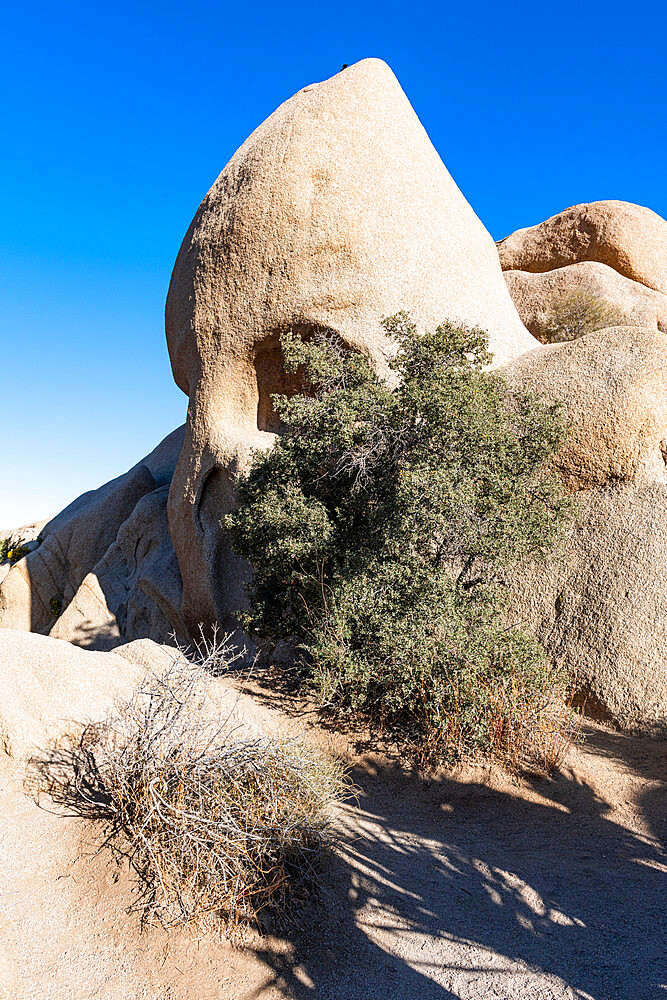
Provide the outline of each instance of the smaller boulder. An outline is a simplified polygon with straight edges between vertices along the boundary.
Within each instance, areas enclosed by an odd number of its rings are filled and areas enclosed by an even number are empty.
[[[640,327],[667,332],[667,296],[621,275],[606,264],[595,262],[582,262],[541,273],[506,269],[504,276],[508,289],[523,323],[538,340],[545,342],[547,329],[552,310],[557,303],[574,294],[583,293],[592,297],[618,316],[614,324]]]
[[[617,327],[592,333],[570,342],[547,345],[525,354],[501,370],[502,374],[513,388],[541,394],[564,403],[571,432],[554,462],[568,487],[575,490],[622,482],[645,482],[667,484],[667,335],[654,330],[630,327]]]
[[[113,654],[87,651],[60,640],[29,632],[0,629],[0,749],[11,757],[25,758],[36,752],[46,750],[50,744],[64,736],[79,734],[87,724],[98,722],[108,714],[118,700],[128,700],[146,672],[143,666]]]
[[[657,291],[667,294],[667,222],[650,209],[623,201],[609,200],[573,206],[535,226],[517,230],[497,244],[502,269],[535,272],[543,272],[586,261],[596,261],[607,265],[622,275]]]

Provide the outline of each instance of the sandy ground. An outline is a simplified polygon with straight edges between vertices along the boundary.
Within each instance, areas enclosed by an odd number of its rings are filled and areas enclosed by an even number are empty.
[[[558,777],[530,782],[481,768],[443,774],[427,781],[385,758],[374,758],[349,748],[360,798],[341,809],[342,846],[324,867],[322,898],[304,903],[298,926],[249,937],[246,949],[233,949],[226,941],[181,932],[139,931],[137,915],[128,912],[134,892],[127,872],[109,863],[106,853],[95,854],[99,833],[85,820],[64,816],[43,796],[39,805],[26,789],[24,768],[6,758],[0,759],[0,997],[4,1000],[284,1000],[408,1000],[482,1000],[488,998],[544,1000],[663,1000],[667,994],[666,920],[667,858],[659,843],[665,832],[665,745],[616,733],[587,724],[585,744],[573,751]]]

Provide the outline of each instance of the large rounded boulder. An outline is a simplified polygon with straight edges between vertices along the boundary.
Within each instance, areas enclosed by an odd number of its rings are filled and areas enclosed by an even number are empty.
[[[242,604],[246,569],[232,554],[221,530],[221,518],[233,503],[233,482],[255,448],[268,447],[279,429],[270,394],[292,390],[283,368],[278,337],[289,328],[306,336],[325,331],[384,365],[388,349],[379,319],[405,308],[421,327],[433,327],[447,318],[489,330],[491,348],[500,364],[537,345],[520,320],[504,284],[493,241],[453,181],[389,67],[374,58],[352,66],[327,81],[303,89],[272,114],[236,152],[202,202],[184,240],[173,271],[166,307],[166,332],[175,381],[190,396],[186,440],[172,484],[169,503],[170,530],[183,578],[185,619],[193,629],[199,621],[231,622],[230,614]]]
[[[620,274],[650,288],[667,295],[667,222],[650,209],[623,201],[611,200],[573,206],[535,226],[518,230],[497,244],[502,269],[539,273],[586,261],[594,261],[607,265]]]
[[[640,481],[667,484],[667,335],[649,328],[617,327],[593,332],[571,342],[543,346],[521,357],[503,369],[504,377],[515,387],[563,401],[570,426],[567,441],[557,457],[556,464],[568,487],[575,490],[616,483]]]
[[[562,552],[548,562],[527,562],[513,569],[507,581],[512,620],[534,630],[555,662],[565,668],[587,708],[624,728],[663,731],[667,728],[667,336],[653,329],[622,327],[597,331],[572,342],[545,346],[516,360],[502,371],[512,387],[546,395],[562,401],[571,430],[555,462],[568,487],[577,492],[579,512]]]

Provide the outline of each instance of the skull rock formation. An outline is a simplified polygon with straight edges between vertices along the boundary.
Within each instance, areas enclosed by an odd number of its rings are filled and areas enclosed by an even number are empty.
[[[406,308],[422,328],[450,319],[486,328],[498,364],[538,346],[521,323],[504,283],[493,241],[452,180],[390,69],[382,61],[369,58],[326,81],[303,89],[272,114],[236,152],[204,199],[184,239],[173,272],[166,307],[166,332],[175,381],[189,397],[186,439],[171,486],[168,509],[170,529],[183,580],[183,615],[191,630],[202,620],[230,624],[230,613],[241,607],[247,570],[229,550],[220,522],[233,503],[233,482],[255,448],[269,447],[278,428],[270,396],[292,388],[283,371],[278,335],[285,330],[330,332],[351,348],[363,350],[381,366],[389,348],[379,323],[381,317]]]

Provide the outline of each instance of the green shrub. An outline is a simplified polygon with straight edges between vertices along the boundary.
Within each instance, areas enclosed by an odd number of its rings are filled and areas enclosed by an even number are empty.
[[[382,322],[398,349],[391,366],[393,390],[363,355],[343,350],[333,338],[320,337],[308,344],[289,333],[281,338],[287,369],[301,372],[311,388],[291,398],[273,397],[286,430],[271,451],[256,455],[251,470],[238,481],[238,509],[225,520],[236,548],[251,564],[255,575],[248,589],[249,610],[240,616],[243,626],[268,644],[283,639],[302,650],[320,702],[392,726],[420,746],[422,755],[450,759],[473,752],[496,753],[508,759],[549,757],[545,742],[561,739],[564,716],[557,707],[561,682],[534,641],[504,617],[502,571],[522,556],[545,556],[555,545],[574,508],[548,463],[566,435],[560,405],[511,391],[500,376],[488,370],[487,334],[447,323],[420,337],[405,312]],[[535,733],[551,733],[536,747]]]
[[[582,290],[556,295],[550,302],[541,338],[546,343],[553,343],[571,341],[596,330],[621,325],[628,322],[622,311],[610,305],[602,298],[594,293]]]

